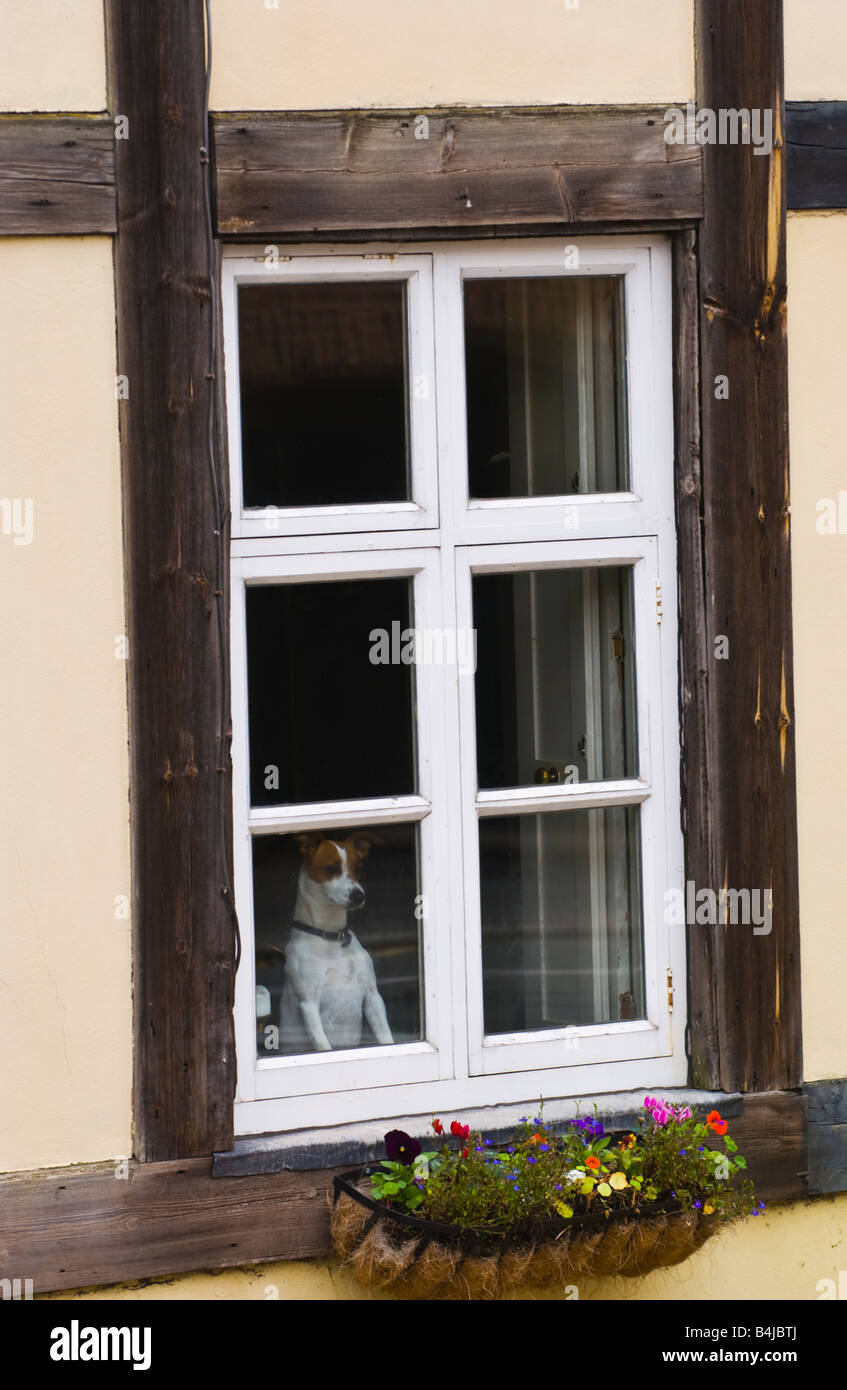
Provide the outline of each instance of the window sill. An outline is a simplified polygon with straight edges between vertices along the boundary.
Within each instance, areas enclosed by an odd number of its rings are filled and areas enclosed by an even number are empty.
[[[379,1121],[237,1139],[232,1150],[212,1154],[212,1177],[254,1176],[284,1171],[309,1171],[376,1161],[384,1156],[384,1135],[387,1129],[401,1129],[423,1142],[434,1143],[430,1115],[416,1115]],[[536,1102],[463,1110],[462,1122],[494,1139],[506,1138],[522,1115],[535,1112]],[[744,1112],[742,1094],[686,1089],[663,1089],[661,1094],[676,1104],[720,1109],[722,1115],[731,1120]],[[643,1102],[643,1092],[630,1091],[598,1098],[597,1114],[607,1128],[628,1129],[635,1124]],[[584,1099],[565,1098],[544,1103],[544,1116],[558,1130],[578,1114],[591,1113],[591,1105]]]

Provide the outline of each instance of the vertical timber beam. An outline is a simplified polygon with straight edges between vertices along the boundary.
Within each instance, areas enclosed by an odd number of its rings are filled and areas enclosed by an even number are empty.
[[[124,138],[116,140],[118,231],[115,246],[118,370],[127,380],[128,398],[120,403],[127,597],[136,1041],[134,1113],[136,1155],[145,1162],[205,1155],[232,1144],[234,931],[226,885],[231,884],[231,779],[227,725],[228,570],[219,560],[227,538],[226,469],[219,466],[217,484],[210,463],[210,368],[211,261],[205,214],[204,115],[205,39],[203,0],[106,0],[109,104],[113,117],[125,116]]]
[[[750,111],[754,137],[772,116],[772,151],[741,141],[703,144],[705,209],[700,238],[700,312],[702,391],[702,510],[709,702],[704,773],[708,782],[710,843],[690,844],[690,863],[711,862],[711,877],[697,887],[772,890],[771,934],[740,924],[690,927],[691,1052],[694,1084],[748,1092],[797,1087],[801,1078],[797,833],[793,707],[787,394],[785,198],[782,4],[777,0],[696,0],[697,107],[715,113],[719,133],[721,112]]]

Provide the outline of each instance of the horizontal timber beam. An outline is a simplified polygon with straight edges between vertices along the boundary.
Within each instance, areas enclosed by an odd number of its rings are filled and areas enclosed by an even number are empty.
[[[789,210],[847,209],[847,101],[815,102],[790,102],[786,104],[787,194]]]
[[[338,1168],[226,1178],[212,1178],[210,1158],[143,1164],[118,1162],[80,1168],[11,1175],[0,1180],[0,1277],[32,1277],[35,1293],[110,1284],[205,1269],[328,1256],[331,1251],[326,1193]],[[731,1132],[749,1163],[748,1172],[759,1195],[770,1201],[789,1200],[807,1195],[805,1176],[808,1168],[804,1097],[793,1092],[745,1096],[742,1114],[731,1121]]]
[[[0,236],[108,234],[116,231],[115,162],[115,125],[110,118],[91,116],[24,116],[0,114]]]
[[[390,112],[220,113],[214,119],[218,235],[244,238],[420,228],[452,228],[549,224],[575,226],[589,223],[690,218],[702,215],[702,161],[699,146],[666,144],[663,108],[565,108],[434,111],[413,114]]]

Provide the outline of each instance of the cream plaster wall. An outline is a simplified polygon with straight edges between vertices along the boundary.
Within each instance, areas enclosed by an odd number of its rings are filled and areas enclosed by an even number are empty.
[[[818,1281],[834,1280],[837,1291],[839,1270],[847,1270],[847,1195],[775,1208],[715,1237],[684,1264],[639,1279],[586,1280],[577,1285],[579,1298],[585,1301],[674,1301],[703,1299],[732,1302],[759,1299],[804,1301],[820,1299],[824,1290],[817,1290]],[[117,1286],[96,1290],[65,1292],[44,1297],[59,1300],[271,1300],[349,1300],[386,1298],[359,1286],[348,1271],[334,1262],[290,1262],[223,1271],[217,1274],[200,1273],[142,1286]],[[561,1300],[563,1291],[535,1291],[521,1295],[521,1299]]]
[[[461,0],[429,0],[423,5],[398,5],[395,0],[369,0],[366,5],[351,5],[348,0],[266,0],[212,0],[213,70],[211,99],[214,109],[308,109],[429,106],[441,104],[668,103],[693,97],[693,0],[601,0],[576,0],[576,9],[561,0]]]
[[[0,1171],[77,1163],[127,1153],[130,1129],[131,1041],[130,922],[115,918],[115,896],[130,894],[125,660],[115,658],[115,638],[124,631],[120,481],[115,380],[115,321],[111,238],[32,238],[0,240],[0,499],[19,500],[25,540],[26,501],[33,502],[30,542],[0,531],[0,767],[0,872],[3,930],[0,973]]]
[[[843,614],[847,592],[847,511],[844,507],[844,534],[819,534],[817,503],[847,489],[847,457],[842,412],[847,361],[842,324],[847,308],[847,214],[789,214],[787,251],[791,500],[796,735],[797,741],[802,993],[805,1077],[809,1080],[847,1076],[847,1030],[844,1025],[844,1000],[847,989],[847,853],[847,639]]]
[[[103,0],[2,0],[0,6],[0,111],[99,111],[106,107],[105,42]]]
[[[784,0],[785,50],[785,96],[789,100],[847,99],[847,3],[843,0]]]

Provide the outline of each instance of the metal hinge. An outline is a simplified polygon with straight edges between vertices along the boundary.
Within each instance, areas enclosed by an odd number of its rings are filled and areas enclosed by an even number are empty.
[[[669,1012],[673,1012],[673,974],[672,970],[669,966],[667,969],[667,1003]]]
[[[661,581],[657,579],[655,582],[656,598],[656,618],[657,624],[661,625],[663,617],[662,600],[662,588]]]

